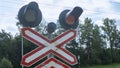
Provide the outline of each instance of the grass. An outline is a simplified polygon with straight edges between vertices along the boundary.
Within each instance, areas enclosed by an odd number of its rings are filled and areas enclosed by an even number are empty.
[[[110,65],[99,65],[86,67],[79,67],[82,68],[120,68],[120,64],[112,64]]]

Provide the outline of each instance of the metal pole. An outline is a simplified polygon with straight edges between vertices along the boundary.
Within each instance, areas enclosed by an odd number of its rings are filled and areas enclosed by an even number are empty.
[[[21,35],[21,44],[22,42],[21,47],[21,52],[23,58],[23,37]],[[22,67],[23,68],[24,68],[23,64]]]
[[[52,34],[48,34],[49,41],[50,40],[54,39],[53,38],[53,35]],[[51,54],[48,55],[48,58],[53,57],[55,56],[51,53]]]

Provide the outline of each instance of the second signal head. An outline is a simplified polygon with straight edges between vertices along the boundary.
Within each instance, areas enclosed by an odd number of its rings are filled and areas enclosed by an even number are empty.
[[[59,21],[61,26],[65,29],[72,29],[70,28],[74,29],[77,28],[77,27],[79,23],[79,18],[83,11],[83,9],[79,7],[74,7],[72,11],[68,10],[66,10],[62,11],[59,17]]]

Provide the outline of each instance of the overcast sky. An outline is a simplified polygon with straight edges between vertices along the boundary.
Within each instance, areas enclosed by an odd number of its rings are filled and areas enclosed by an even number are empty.
[[[18,22],[18,20],[16,18],[19,10],[22,6],[27,4],[32,1],[36,1],[39,5],[39,7],[42,12],[42,14],[44,18],[46,21],[47,22],[56,22],[58,18],[60,13],[64,10],[67,9],[71,9],[76,6],[79,6],[84,9],[83,13],[79,19],[82,21],[87,17],[91,18],[95,23],[101,26],[102,24],[102,20],[107,17],[111,19],[115,19],[117,23],[115,24],[117,25],[119,30],[120,30],[120,0],[0,0],[0,30],[3,29],[7,32],[11,32],[13,34],[18,33],[18,30],[16,26],[16,22]]]

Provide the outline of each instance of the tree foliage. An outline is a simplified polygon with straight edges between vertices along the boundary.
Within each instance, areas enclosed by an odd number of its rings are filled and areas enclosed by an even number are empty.
[[[114,60],[114,54],[113,56],[114,52],[114,51],[113,47],[114,49],[117,44],[115,44],[119,42],[115,40],[118,40],[119,36],[118,31],[115,24],[117,22],[113,19],[111,19],[107,18],[103,20],[103,24],[102,29],[104,31],[104,35],[106,38],[109,44],[111,53],[111,58],[112,62],[114,62],[113,58]]]
[[[0,67],[1,68],[13,68],[13,65],[12,64],[8,59],[4,58],[1,60]]]
[[[94,25],[92,22],[92,20],[88,18],[86,18],[83,25],[82,23],[80,29],[81,29],[80,33],[81,31],[80,40],[80,44],[86,46],[85,49],[85,53],[87,57],[86,58],[86,62],[87,60],[88,64],[93,64],[93,63],[95,64],[99,63],[97,64],[101,63],[101,60],[99,58],[99,54],[102,50],[102,49],[105,44],[105,42],[103,40],[102,34],[100,32],[100,27],[99,29],[98,25]],[[91,62],[92,60],[92,63]]]

